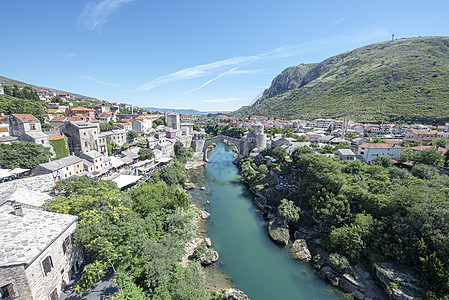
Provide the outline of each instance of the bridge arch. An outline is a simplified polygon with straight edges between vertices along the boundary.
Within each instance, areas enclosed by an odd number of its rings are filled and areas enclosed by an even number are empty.
[[[233,137],[223,136],[222,135],[215,137],[206,139],[204,144],[203,151],[204,155],[203,157],[204,161],[207,161],[207,154],[209,146],[213,143],[220,140],[222,141],[225,140],[231,143],[236,146],[239,155],[243,155],[243,140],[234,138]]]

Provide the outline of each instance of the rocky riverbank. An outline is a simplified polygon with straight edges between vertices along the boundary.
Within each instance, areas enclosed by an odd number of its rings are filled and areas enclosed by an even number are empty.
[[[212,249],[213,244],[210,238],[206,237],[207,229],[206,221],[210,218],[210,214],[202,208],[210,202],[204,199],[210,194],[206,189],[202,180],[203,178],[196,178],[194,175],[191,181],[184,183],[184,189],[187,191],[200,193],[201,197],[197,199],[192,199],[191,207],[196,213],[192,221],[195,227],[195,237],[185,244],[185,253],[182,258],[180,264],[185,267],[193,260],[199,261],[204,268],[206,275],[206,286],[217,295],[213,299],[220,300],[249,300],[249,298],[241,291],[232,287],[232,280],[220,271],[218,267],[214,267],[214,263],[219,259],[219,253]],[[186,169],[189,169],[192,173],[198,175],[195,170],[207,163],[193,160],[186,163]]]
[[[312,264],[316,272],[324,279],[332,284],[333,286],[338,287],[356,299],[371,300],[377,299],[382,300],[389,299],[391,295],[391,299],[415,299],[413,298],[408,298],[407,294],[402,291],[391,292],[391,287],[382,286],[377,282],[388,282],[388,280],[381,280],[375,273],[373,277],[365,266],[358,262],[351,266],[342,270],[337,270],[329,258],[330,253],[323,248],[317,232],[314,228],[306,227],[301,227],[293,232],[291,228],[277,216],[269,200],[271,195],[264,193],[264,189],[252,186],[244,179],[242,180],[249,186],[249,190],[256,196],[255,203],[264,217],[267,221],[269,236],[274,242],[282,246],[287,246],[291,240],[293,242],[290,248],[292,257]],[[404,297],[395,297],[400,295]],[[387,290],[391,293],[388,295]]]

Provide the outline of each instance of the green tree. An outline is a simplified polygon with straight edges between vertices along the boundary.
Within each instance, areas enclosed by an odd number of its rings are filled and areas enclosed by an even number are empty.
[[[278,207],[278,212],[281,219],[290,223],[298,221],[300,216],[299,215],[300,209],[296,206],[294,205],[293,201],[290,201],[286,199],[282,199],[279,206]]]
[[[143,160],[152,159],[154,156],[153,151],[151,149],[145,148],[140,148],[138,152],[139,158],[139,159]]]
[[[111,121],[109,122],[101,122],[99,123],[99,127],[101,132],[107,131],[111,131],[113,128],[113,122]]]
[[[439,175],[439,172],[437,168],[430,165],[423,164],[419,164],[412,167],[414,168],[411,169],[411,173],[415,176],[422,179],[426,179],[428,180],[434,177]]]
[[[273,157],[277,159],[279,161],[284,161],[287,156],[287,150],[284,148],[280,146],[273,149],[272,153]]]
[[[416,161],[416,162],[435,166],[440,166],[444,164],[444,162],[442,154],[435,148],[431,148],[429,149],[425,149],[421,151],[417,154]]]
[[[352,132],[346,132],[344,138],[350,140],[355,139],[359,137],[358,135]]]
[[[428,145],[441,147],[444,148],[445,148],[448,143],[449,143],[449,139],[445,138],[438,138],[431,140],[428,144]]]
[[[403,147],[413,147],[422,145],[422,142],[418,140],[414,139],[405,139],[399,144]]]
[[[49,148],[42,146],[43,145],[27,142],[15,142],[9,145],[7,144],[0,144],[0,168],[14,168],[19,167],[21,168],[32,169],[38,165],[49,161],[52,154]]]
[[[134,139],[138,136],[137,132],[133,131],[134,130],[129,130],[127,134],[127,139],[130,141],[134,141]]]
[[[385,168],[391,167],[393,164],[393,162],[391,158],[382,156],[377,156],[372,162],[372,164],[381,166]]]

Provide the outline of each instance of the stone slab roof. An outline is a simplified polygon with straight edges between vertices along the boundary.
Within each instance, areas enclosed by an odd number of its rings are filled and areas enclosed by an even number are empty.
[[[39,130],[35,130],[33,131],[29,131],[24,134],[25,135],[27,135],[35,139],[40,139],[45,138],[43,139],[48,139],[48,136],[46,134]]]
[[[23,212],[23,216],[17,216],[14,212],[14,207],[5,204],[0,207],[0,228],[2,228],[2,233],[0,236],[0,267],[4,266],[24,264],[29,264],[45,250],[58,237],[71,225],[78,220],[76,216],[60,214],[30,208],[22,207]]]
[[[15,187],[22,188],[35,191],[44,192],[50,192],[54,185],[54,180],[52,174],[44,174],[46,175],[33,176],[28,178],[18,179],[2,183],[0,183],[0,194],[1,194]]]
[[[82,161],[82,159],[78,157],[72,155],[72,156],[65,157],[51,162],[40,164],[38,167],[44,168],[48,170],[53,171],[59,170],[65,167],[67,167],[80,162]]]
[[[7,191],[2,192],[0,195],[0,206],[5,202],[15,202],[35,207],[39,207],[43,205],[45,201],[52,198],[48,193],[44,193],[36,191],[26,189],[19,187],[13,187]]]

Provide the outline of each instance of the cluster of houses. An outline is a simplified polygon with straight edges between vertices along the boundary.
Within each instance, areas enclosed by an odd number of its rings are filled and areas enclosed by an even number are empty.
[[[73,108],[65,111],[65,119],[52,129],[44,131],[39,120],[34,116],[26,114],[12,114],[1,118],[1,143],[11,143],[15,141],[27,141],[51,147],[51,140],[65,139],[70,155],[66,157],[41,164],[31,170],[26,170],[28,176],[22,178],[17,176],[17,170],[0,170],[0,174],[9,174],[8,180],[0,184],[0,225],[3,229],[0,241],[0,291],[1,299],[60,299],[66,287],[73,283],[84,262],[83,252],[73,242],[73,233],[77,225],[77,217],[43,211],[41,208],[45,201],[54,196],[52,189],[56,181],[74,176],[89,176],[116,181],[118,188],[125,189],[147,178],[153,172],[170,163],[176,141],[180,141],[186,146],[190,146],[193,136],[193,123],[181,124],[179,115],[173,113],[166,115],[166,126],[161,125],[156,128],[152,126],[155,116],[128,116],[133,127],[141,135],[136,138],[136,143],[143,142],[154,152],[154,159],[139,161],[138,147],[131,147],[123,151],[119,155],[109,156],[106,143],[112,140],[118,147],[129,141],[126,128],[100,132],[98,118],[98,111],[88,108]]]
[[[382,156],[394,159],[399,159],[405,148],[400,145],[404,139],[412,139],[422,142],[421,146],[410,147],[411,150],[418,152],[431,148],[435,149],[443,155],[447,152],[446,148],[426,145],[431,141],[438,138],[449,138],[449,124],[433,129],[421,124],[413,125],[394,125],[396,124],[382,125],[364,124],[351,122],[346,117],[345,120],[321,119],[317,119],[311,122],[299,121],[298,120],[292,121],[271,120],[264,117],[252,117],[252,122],[263,122],[268,126],[268,124],[284,124],[278,128],[285,128],[289,127],[294,128],[296,133],[307,137],[308,142],[299,142],[294,138],[285,138],[280,134],[276,134],[267,140],[267,148],[272,149],[279,147],[284,147],[289,155],[293,152],[296,147],[307,146],[318,149],[322,148],[329,144],[335,146],[344,143],[348,143],[348,149],[338,149],[333,155],[339,156],[341,160],[354,160],[358,159],[370,163],[377,157]],[[352,133],[355,138],[349,139],[345,137],[348,132]],[[376,138],[367,136],[373,136],[383,141],[379,143],[373,142]],[[246,128],[250,128],[256,123],[250,123]]]

